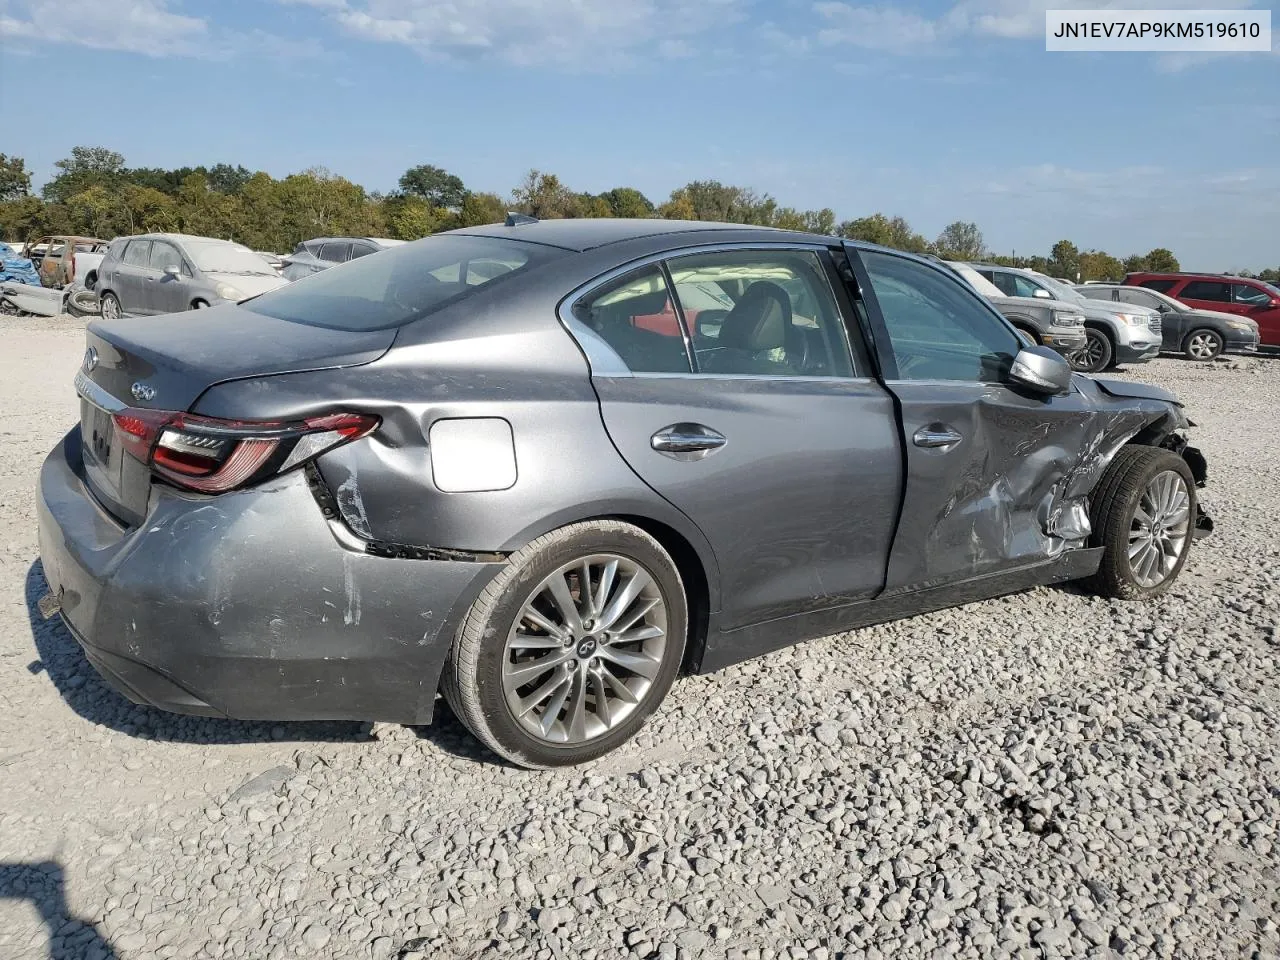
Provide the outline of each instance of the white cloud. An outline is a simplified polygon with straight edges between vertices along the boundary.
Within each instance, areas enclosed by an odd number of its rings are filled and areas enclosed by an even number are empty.
[[[0,38],[74,44],[98,49],[122,51],[157,56],[191,53],[198,50],[209,34],[209,25],[205,19],[172,13],[166,0],[17,0],[0,5]]]
[[[372,41],[404,45],[429,58],[493,58],[520,65],[553,64],[587,71],[620,64],[693,56],[693,37],[740,20],[740,0],[475,0],[277,0],[282,3],[319,9],[348,34]]]

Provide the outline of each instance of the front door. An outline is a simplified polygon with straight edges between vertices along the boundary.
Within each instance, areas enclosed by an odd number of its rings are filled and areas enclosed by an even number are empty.
[[[190,308],[190,271],[186,268],[182,255],[174,245],[166,241],[153,240],[149,261],[148,281],[146,285],[148,312],[159,314],[180,312]],[[171,266],[179,270],[176,276],[165,271]]]
[[[1275,297],[1260,287],[1243,283],[1231,283],[1231,311],[1253,320],[1258,324],[1261,343],[1269,345],[1280,345],[1280,307],[1277,303],[1280,297]]]
[[[940,269],[900,255],[848,248],[875,341],[886,385],[900,402],[907,477],[902,513],[887,572],[885,594],[947,584],[1047,560],[1072,540],[1080,542],[1079,519],[1061,499],[1069,476],[1082,461],[1096,413],[1079,392],[1051,398],[1017,392],[1004,379],[1021,345],[1014,328],[964,283]]]
[[[780,246],[763,249],[734,249],[671,257],[603,283],[573,304],[571,324],[590,359],[605,426],[618,450],[642,479],[700,527],[715,552],[721,583],[720,628],[728,630],[869,598],[881,590],[901,494],[901,453],[891,397],[872,377],[867,359],[851,353],[829,254],[822,248]],[[675,316],[675,326],[653,324],[654,316]],[[686,317],[697,310],[706,322],[691,324]]]

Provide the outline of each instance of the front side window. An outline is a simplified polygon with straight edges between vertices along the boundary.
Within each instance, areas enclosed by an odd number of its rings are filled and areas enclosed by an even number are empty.
[[[1271,297],[1263,291],[1250,285],[1240,284],[1232,284],[1232,299],[1234,303],[1249,306],[1263,306],[1270,303]]]
[[[1230,284],[1216,281],[1191,281],[1181,291],[1179,298],[1218,302],[1229,302],[1231,298],[1230,293]]]
[[[565,255],[563,250],[542,245],[475,236],[441,235],[383,251],[314,274],[243,303],[240,307],[276,318],[333,329],[354,330],[384,329],[411,323],[483,289]],[[482,283],[459,282],[460,265],[479,259],[501,261],[512,268]],[[271,269],[259,260],[265,271]]]
[[[882,314],[898,370],[898,380],[954,380],[980,382],[1002,382],[1021,346],[1018,337],[973,293],[957,280],[941,271],[902,257],[866,251],[861,254]]]
[[[683,334],[664,275],[656,264],[618,278],[593,291],[573,305],[572,311],[575,318],[604,340],[622,360],[630,371],[638,373],[692,373]]]
[[[1039,285],[1024,277],[1015,274],[1009,276],[1011,277],[1013,289],[1015,290],[1014,296],[1034,298],[1037,295],[1037,291],[1044,289]]]
[[[845,328],[824,262],[817,253],[808,251],[760,251],[744,250],[691,255],[669,260],[668,265],[677,298],[690,333],[699,373],[718,375],[849,377],[854,374]]]
[[[150,253],[151,241],[147,240],[134,240],[129,243],[124,255],[123,262],[132,266],[144,267],[148,266]]]
[[[182,259],[176,248],[167,243],[153,240],[150,256],[150,267],[163,272],[168,266],[182,267]]]

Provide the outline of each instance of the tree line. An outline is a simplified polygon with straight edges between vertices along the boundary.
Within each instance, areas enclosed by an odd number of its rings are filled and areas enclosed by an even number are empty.
[[[458,176],[428,163],[407,170],[391,193],[374,192],[320,167],[279,178],[228,164],[167,169],[128,166],[122,154],[104,147],[78,146],[55,165],[57,174],[35,195],[24,158],[0,154],[0,236],[19,241],[46,234],[79,234],[106,238],[145,232],[180,232],[235,240],[258,250],[288,252],[303,240],[319,236],[379,236],[410,240],[453,228],[497,222],[512,210],[540,218],[635,217],[722,221],[783,228],[862,240],[915,253],[1025,267],[1072,280],[1116,280],[1135,270],[1177,271],[1179,260],[1165,247],[1121,259],[1100,250],[1081,250],[1069,240],[1058,241],[1046,256],[1000,255],[989,250],[976,223],[952,222],[933,241],[914,230],[904,218],[880,213],[839,222],[831,209],[803,210],[780,205],[771,195],[713,180],[693,181],[675,190],[659,205],[633,187],[620,186],[599,194],[575,191],[553,174],[532,169],[507,197],[470,189]],[[1280,268],[1259,273],[1261,279],[1280,279]]]

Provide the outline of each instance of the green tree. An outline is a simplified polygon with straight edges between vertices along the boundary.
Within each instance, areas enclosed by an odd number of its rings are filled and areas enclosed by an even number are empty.
[[[1097,280],[1120,281],[1125,274],[1124,264],[1116,258],[1102,251],[1085,251],[1079,255],[1080,281]]]
[[[0,152],[0,202],[19,200],[25,197],[30,193],[31,183],[31,175],[26,169],[24,159],[16,156],[10,157]]]
[[[1170,250],[1166,248],[1155,248],[1148,253],[1145,258],[1148,270],[1155,272],[1180,272],[1180,263]]]
[[[982,259],[986,252],[984,238],[976,223],[957,221],[945,227],[935,242],[934,246],[938,254],[946,259],[953,260],[969,261]]]
[[[691,182],[673,192],[664,208],[679,212],[681,216],[668,216],[669,219],[688,219],[762,225],[772,225],[777,211],[776,201],[768,194],[758,194],[747,188],[726,185],[714,180]]]
[[[456,209],[461,206],[467,193],[464,183],[460,178],[437,166],[425,164],[408,169],[400,178],[399,187],[402,192],[425,201],[429,206],[450,209]]]
[[[524,180],[513,192],[513,201],[519,212],[541,219],[572,218],[582,215],[580,198],[563,184],[556,175],[544,173],[535,169],[528,172]]]
[[[64,207],[47,203],[35,196],[26,196],[6,202],[0,202],[0,238],[11,239],[24,242],[44,234],[68,232]]]
[[[71,152],[71,156],[58,161],[55,165],[59,173],[44,186],[42,193],[46,200],[61,203],[91,187],[98,186],[108,189],[118,189],[124,170],[124,156],[104,147],[75,146]]]
[[[645,218],[654,216],[655,210],[654,204],[637,189],[626,187],[616,187],[601,195],[609,205],[611,216],[622,218]]]
[[[1080,253],[1075,244],[1066,240],[1059,240],[1051,249],[1048,266],[1051,275],[1077,281],[1080,273]]]
[[[447,215],[447,211],[434,207],[424,199],[416,196],[406,196],[393,206],[389,206],[387,218],[392,236],[396,239],[413,240],[425,237],[439,230],[441,226],[441,214]]]
[[[495,194],[482,192],[478,193],[469,192],[463,200],[459,214],[459,226],[475,226],[504,222],[508,208],[503,200]]]
[[[876,213],[871,216],[841,223],[838,228],[839,235],[851,239],[855,239],[909,252],[921,254],[930,252],[931,246],[926,238],[912,230],[908,222],[904,218],[897,216],[891,218],[881,213]]]

